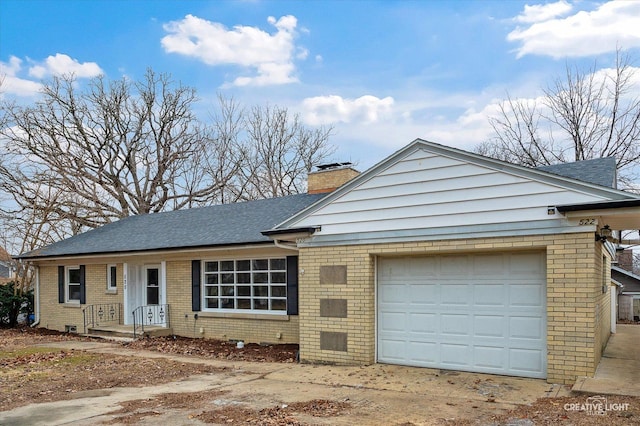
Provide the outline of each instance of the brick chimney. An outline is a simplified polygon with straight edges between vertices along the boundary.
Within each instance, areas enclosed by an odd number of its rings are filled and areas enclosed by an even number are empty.
[[[617,251],[617,266],[630,272],[633,272],[633,251],[628,249],[627,249],[622,251]]]
[[[309,173],[308,178],[308,193],[310,194],[331,192],[335,190],[360,174],[361,173],[351,167],[351,163],[333,163],[331,164],[319,165],[317,171]]]

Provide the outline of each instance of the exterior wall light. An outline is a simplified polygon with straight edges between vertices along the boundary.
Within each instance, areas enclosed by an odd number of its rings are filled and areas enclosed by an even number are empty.
[[[608,224],[606,225],[600,229],[600,234],[596,233],[595,236],[595,240],[597,241],[606,242],[612,235],[612,231]]]

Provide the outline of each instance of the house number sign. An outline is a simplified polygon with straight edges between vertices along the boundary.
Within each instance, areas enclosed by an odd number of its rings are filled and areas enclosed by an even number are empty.
[[[595,218],[587,218],[583,219],[580,219],[579,221],[579,225],[583,226],[584,225],[596,225],[597,223],[597,219]]]

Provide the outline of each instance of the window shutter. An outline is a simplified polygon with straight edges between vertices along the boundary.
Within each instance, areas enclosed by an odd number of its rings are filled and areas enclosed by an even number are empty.
[[[286,260],[287,264],[287,315],[298,315],[298,256],[287,256]]]
[[[79,266],[80,274],[80,304],[86,304],[86,296],[85,275],[85,265],[81,265]]]
[[[193,260],[192,263],[192,311],[196,312],[201,310],[201,264],[200,260]]]
[[[59,266],[58,269],[58,299],[59,303],[64,303],[65,301],[65,267],[63,266]]]

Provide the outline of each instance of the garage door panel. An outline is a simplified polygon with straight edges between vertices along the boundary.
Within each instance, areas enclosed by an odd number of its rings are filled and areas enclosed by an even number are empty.
[[[488,276],[495,277],[498,270],[499,271],[504,271],[504,259],[502,255],[498,254],[492,254],[490,255],[477,255],[473,257],[473,276],[478,277]]]
[[[459,256],[446,256],[446,255],[439,258],[433,258],[438,264],[436,268],[438,277],[448,278],[461,277],[465,277],[469,274],[468,268],[468,264],[469,260],[466,258],[461,259]]]
[[[404,283],[390,283],[389,285],[385,285],[384,287],[380,289],[378,296],[380,303],[395,303],[404,304],[407,297],[406,293],[406,289]]]
[[[542,351],[533,349],[528,350],[524,349],[509,349],[509,360],[511,369],[515,371],[524,372],[522,373],[530,372],[534,373],[539,371],[544,368],[544,363],[545,355]]]
[[[409,351],[412,355],[410,361],[414,365],[420,365],[420,363],[433,363],[438,362],[438,345],[433,342],[412,342],[408,344]]]
[[[473,320],[474,336],[483,337],[496,337],[505,338],[505,318],[501,315],[474,315]]]
[[[486,346],[473,346],[474,364],[479,367],[496,370],[502,369],[505,363],[505,356],[506,356],[504,347]]]
[[[438,331],[438,323],[439,319],[437,314],[432,313],[409,313],[409,323],[408,328],[411,332],[415,332],[431,334],[436,334]]]
[[[445,343],[440,344],[440,362],[443,367],[454,367],[452,368],[466,367],[470,366],[471,350],[469,345],[461,343],[457,344]]]
[[[381,324],[380,331],[384,332],[391,331],[404,332],[407,326],[406,313],[402,312],[384,312],[381,316]]]
[[[527,339],[540,340],[544,334],[543,323],[542,318],[530,316],[529,317],[523,316],[514,317],[516,316],[510,318],[509,323],[509,337],[520,339]]]
[[[405,342],[401,340],[387,339],[382,339],[380,347],[382,348],[381,356],[383,356],[391,362],[401,362],[405,359],[406,353]]]
[[[543,253],[493,253],[488,255],[478,254],[436,256],[421,258],[379,259],[379,271],[393,271],[402,266],[405,272],[401,277],[378,273],[378,361],[389,363],[542,378],[546,377],[546,273]]]
[[[504,295],[506,290],[504,284],[477,284],[473,286],[474,298],[474,304],[477,306],[487,306],[496,308],[505,307],[506,304]]]
[[[440,292],[440,303],[444,306],[467,306],[471,304],[472,300],[472,294],[469,290],[469,286],[466,284],[456,284],[449,282],[439,282]]]
[[[525,284],[514,284],[509,287],[509,305],[513,307],[541,307],[545,304],[544,297],[544,293],[539,283],[529,283]]]
[[[458,336],[468,336],[469,334],[471,324],[470,322],[471,316],[467,314],[441,314],[440,319],[440,333],[445,336],[457,335]]]
[[[413,304],[434,305],[439,302],[438,291],[438,286],[434,284],[423,284],[418,283],[414,284],[409,284],[409,293],[410,295],[409,300],[411,300]]]

